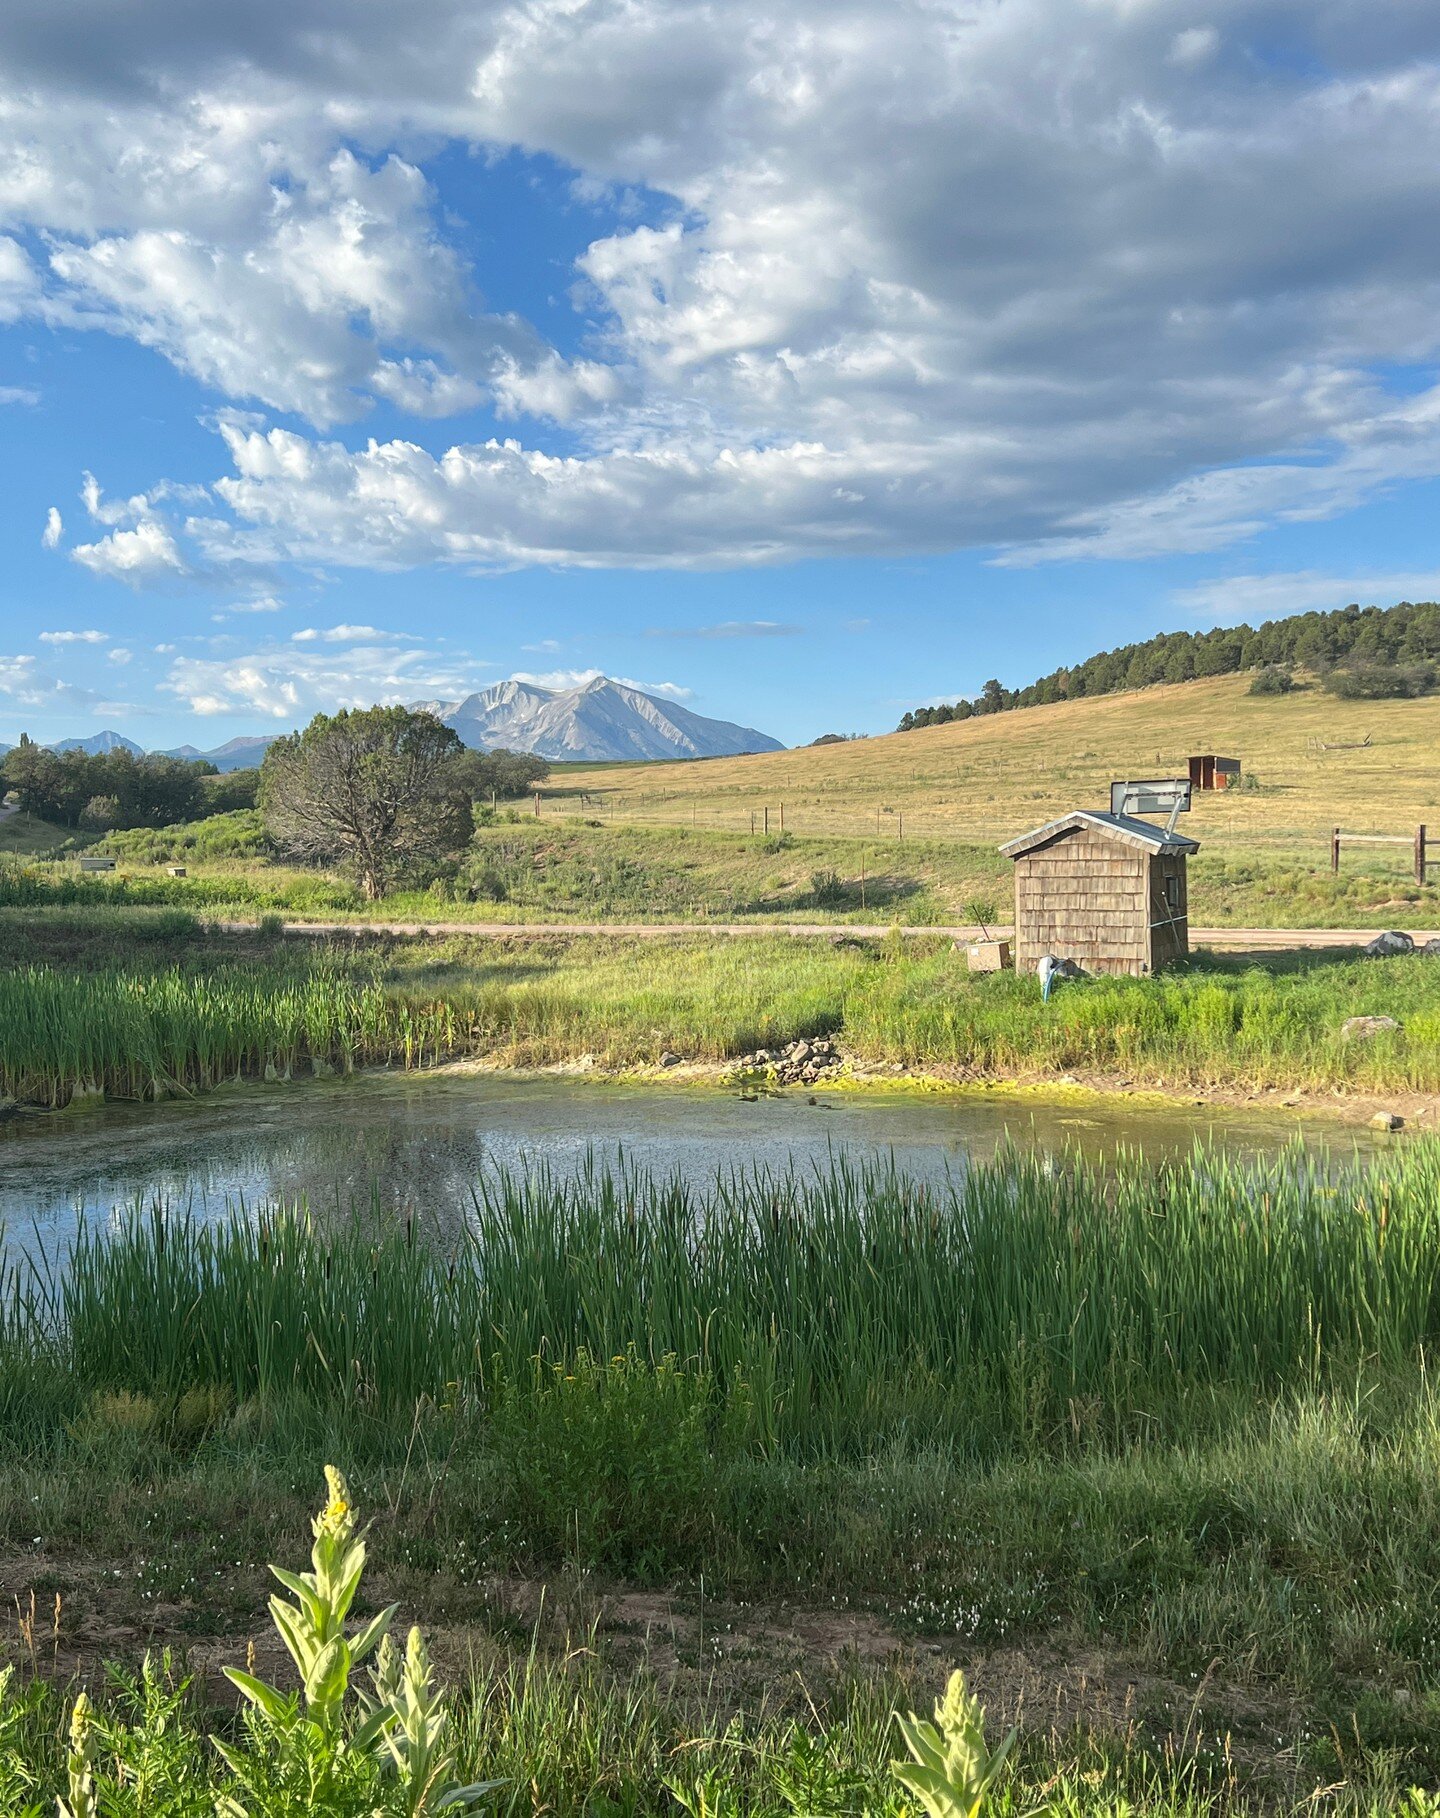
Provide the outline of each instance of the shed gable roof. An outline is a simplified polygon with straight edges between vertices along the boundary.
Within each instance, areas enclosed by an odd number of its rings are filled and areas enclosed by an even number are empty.
[[[1149,852],[1167,851],[1187,854],[1199,851],[1198,842],[1142,819],[1100,811],[1076,810],[1000,846],[1000,853],[1015,859],[1074,830],[1087,827],[1119,844]]]

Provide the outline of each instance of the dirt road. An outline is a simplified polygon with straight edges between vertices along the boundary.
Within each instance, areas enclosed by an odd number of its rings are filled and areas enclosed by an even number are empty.
[[[730,937],[783,936],[806,939],[877,938],[893,933],[909,938],[937,937],[965,941],[979,938],[981,931],[974,926],[894,926],[886,924],[745,922],[667,923],[524,923],[465,921],[405,922],[356,920],[285,922],[286,934],[322,936],[369,933],[403,935],[550,938],[569,936],[613,936],[662,939],[691,935]],[[1372,940],[1378,930],[1191,928],[1191,946],[1237,951],[1274,951],[1360,947]],[[1436,931],[1411,931],[1417,947],[1440,936]],[[254,922],[221,922],[227,931],[244,932],[257,926]],[[993,938],[1011,938],[1010,928],[994,927],[988,931]]]

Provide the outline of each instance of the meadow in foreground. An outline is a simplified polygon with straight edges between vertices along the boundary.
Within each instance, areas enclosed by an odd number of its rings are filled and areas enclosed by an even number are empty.
[[[421,1620],[457,1679],[480,1650],[497,1675],[460,1701],[477,1742],[461,1771],[490,1774],[496,1734],[522,1736],[540,1764],[499,1799],[504,1810],[586,1809],[586,1774],[626,1811],[665,1810],[667,1766],[693,1778],[719,1763],[706,1809],[783,1811],[798,1758],[846,1768],[815,1811],[886,1810],[884,1721],[896,1702],[921,1703],[916,1674],[964,1664],[1007,1723],[1021,1703],[1020,1777],[999,1809],[1022,1812],[1054,1793],[1060,1810],[1153,1813],[1296,1803],[1328,1785],[1327,1810],[1399,1812],[1408,1785],[1440,1781],[1440,1407],[1430,1382],[1440,1325],[1440,1145],[1425,1143],[1361,1171],[1287,1158],[1241,1170],[1210,1154],[1156,1171],[1133,1158],[1109,1173],[1003,1157],[937,1195],[884,1170],[781,1179],[740,1175],[703,1193],[633,1173],[480,1181],[471,1239],[442,1253],[421,1229],[325,1228],[292,1213],[204,1230],[153,1212],[107,1234],[84,1232],[54,1268],[12,1278],[0,1348],[0,1543],[19,1594],[38,1593],[32,1666],[93,1670],[108,1637],[158,1635],[210,1665],[235,1663],[256,1623],[264,1560],[291,1552],[320,1463],[343,1452],[376,1523],[377,1596]],[[776,1607],[812,1636],[840,1614],[865,1618],[882,1641],[849,1663],[777,1642]],[[625,1587],[651,1587],[645,1630],[678,1612],[654,1649],[638,1634]],[[635,1736],[605,1744],[623,1710]],[[557,1608],[525,1600],[549,1579]]]
[[[112,1663],[104,1692],[75,1689],[62,1743],[56,1732],[62,1697],[53,1678],[16,1683],[15,1667],[0,1668],[0,1793],[12,1818],[145,1818],[311,1818],[421,1818],[428,1813],[477,1818],[481,1812],[759,1814],[787,1817],[975,1818],[1026,1811],[1033,1818],[1167,1817],[1249,1806],[1231,1758],[1208,1762],[1201,1742],[1148,1760],[1133,1718],[1120,1735],[1010,1730],[1002,1738],[958,1668],[928,1717],[886,1708],[905,1688],[898,1672],[804,1694],[808,1709],[799,1721],[773,1697],[728,1718],[713,1689],[687,1710],[646,1682],[620,1686],[594,1669],[594,1632],[557,1666],[532,1646],[522,1665],[471,1672],[459,1694],[446,1687],[417,1624],[401,1650],[391,1638],[396,1605],[356,1619],[368,1554],[343,1475],[327,1465],[327,1503],[312,1523],[311,1572],[270,1571],[292,1598],[271,1596],[270,1612],[287,1656],[289,1685],[261,1678],[253,1641],[245,1669],[224,1668],[240,1710],[207,1705],[202,1684],[167,1651],[147,1651],[136,1670]],[[1440,1797],[1398,1779],[1392,1768],[1379,1787],[1326,1787],[1326,1809],[1359,1817],[1436,1818]]]

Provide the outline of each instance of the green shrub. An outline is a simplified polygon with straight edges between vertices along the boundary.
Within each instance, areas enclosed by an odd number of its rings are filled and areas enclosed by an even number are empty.
[[[1334,667],[1326,674],[1324,685],[1328,692],[1342,699],[1371,700],[1413,698],[1433,692],[1437,685],[1437,666],[1427,661],[1405,664],[1355,660]]]
[[[810,900],[815,906],[823,908],[838,908],[848,901],[850,892],[836,870],[832,868],[813,871],[810,878]]]
[[[211,862],[261,859],[272,852],[260,818],[253,806],[219,812],[203,819],[157,829],[136,829],[110,833],[97,849],[135,863]]]
[[[1255,672],[1247,691],[1250,696],[1279,696],[1294,691],[1297,685],[1291,671],[1281,665],[1267,664]]]
[[[493,1434],[522,1526],[542,1553],[556,1558],[574,1556],[586,1565],[647,1577],[692,1564],[713,1549],[716,1472],[743,1446],[750,1423],[749,1396],[738,1375],[723,1394],[705,1373],[683,1369],[670,1354],[651,1365],[631,1347],[605,1361],[581,1348],[568,1363],[550,1364],[536,1358],[529,1379],[502,1380],[494,1401]]]

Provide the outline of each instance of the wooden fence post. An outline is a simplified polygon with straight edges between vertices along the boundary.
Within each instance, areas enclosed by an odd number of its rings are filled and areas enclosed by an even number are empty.
[[[769,818],[769,808],[767,804],[763,810],[763,827],[764,833],[768,838]]]
[[[785,830],[785,810],[783,800],[779,805],[779,830],[782,835]]]
[[[540,796],[538,790],[534,797],[534,818],[540,818]]]
[[[1331,852],[1331,867],[1332,873],[1338,874],[1340,867],[1340,851],[1341,829],[1337,826],[1332,829]]]
[[[1415,871],[1416,881],[1423,885],[1426,880],[1426,868],[1427,860],[1426,851],[1427,841],[1425,823],[1420,823],[1417,828],[1415,839]]]

